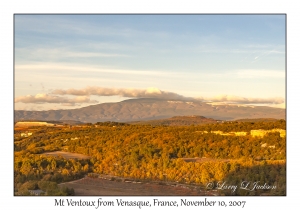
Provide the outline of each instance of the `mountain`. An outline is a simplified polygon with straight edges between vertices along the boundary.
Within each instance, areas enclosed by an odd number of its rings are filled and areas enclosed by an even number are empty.
[[[142,98],[140,99],[131,99],[114,103],[104,103],[85,107],[77,109],[65,110],[33,111],[15,110],[15,121],[26,120],[64,120],[72,120],[84,122],[91,122],[91,123],[108,121],[125,122],[133,121],[154,120],[169,118],[175,116],[181,116],[200,115],[209,118],[221,120],[230,120],[258,118],[266,118],[285,119],[286,116],[285,109],[267,107],[265,106],[254,106],[222,105],[213,105],[199,101],[187,100],[172,100],[148,98]]]

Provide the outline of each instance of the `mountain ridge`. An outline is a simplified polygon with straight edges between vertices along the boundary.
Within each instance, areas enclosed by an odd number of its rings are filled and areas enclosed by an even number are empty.
[[[175,116],[186,116],[197,115],[220,120],[233,120],[249,118],[266,118],[285,119],[285,109],[275,108],[263,106],[252,107],[229,105],[211,105],[204,102],[193,100],[178,100],[147,98],[142,98],[138,99],[129,99],[119,102],[111,102],[93,105],[76,109],[60,110],[36,111],[14,110],[14,121],[35,119],[36,120],[70,120],[93,123],[98,122],[112,121],[121,122],[152,120],[156,120],[174,117]]]

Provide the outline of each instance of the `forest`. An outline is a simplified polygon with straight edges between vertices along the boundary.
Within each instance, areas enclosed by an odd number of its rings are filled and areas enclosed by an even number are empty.
[[[74,195],[74,189],[60,188],[59,183],[80,179],[86,175],[93,173],[129,178],[137,180],[148,180],[181,183],[205,187],[209,183],[225,182],[238,185],[244,181],[277,186],[273,190],[259,189],[251,191],[239,189],[234,192],[227,190],[220,191],[219,195],[286,195],[286,137],[282,137],[279,132],[270,132],[262,137],[254,137],[250,135],[251,130],[264,130],[281,129],[286,130],[286,120],[280,120],[276,121],[266,121],[244,122],[232,121],[199,125],[176,126],[140,124],[131,124],[112,122],[103,122],[74,126],[48,127],[44,126],[27,128],[27,130],[15,130],[14,137],[14,187],[15,195],[30,195],[30,190],[43,190],[46,195]],[[66,158],[61,156],[56,157],[43,154],[52,151],[62,151],[83,154],[89,156],[89,159]],[[220,135],[212,131],[233,132],[248,132],[245,136],[225,135]],[[21,136],[21,132],[32,132],[31,136]],[[186,161],[190,158],[196,161]]]

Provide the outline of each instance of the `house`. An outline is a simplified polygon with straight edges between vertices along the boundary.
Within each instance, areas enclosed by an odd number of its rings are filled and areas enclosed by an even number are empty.
[[[262,147],[266,147],[267,145],[267,143],[264,143],[260,146]]]
[[[20,137],[27,137],[32,135],[32,133],[30,132],[27,132],[19,134],[22,136]]]
[[[38,190],[40,189],[36,190],[27,190],[29,191],[31,195],[39,196],[44,194],[46,193],[42,190]]]

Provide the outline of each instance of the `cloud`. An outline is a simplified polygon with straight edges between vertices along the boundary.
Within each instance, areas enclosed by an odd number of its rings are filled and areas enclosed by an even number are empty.
[[[48,94],[41,94],[22,96],[15,98],[15,103],[30,103],[41,104],[48,103],[59,104],[63,106],[72,106],[79,105],[83,103],[99,103],[98,101],[90,99],[90,96],[117,96],[131,98],[153,98],[175,100],[190,100],[208,102],[219,104],[244,104],[274,106],[282,106],[285,102],[284,98],[279,97],[269,98],[250,98],[231,95],[220,95],[213,97],[199,97],[195,98],[191,97],[186,97],[173,92],[164,91],[154,87],[152,87],[145,89],[123,88],[116,88],[94,87],[87,87],[82,89],[57,89]],[[73,98],[69,98],[70,95],[77,96]]]
[[[154,98],[175,99],[188,99],[188,98],[173,92],[163,91],[157,88],[153,87],[147,88],[148,89],[118,88],[114,88],[94,87],[87,87],[83,89],[69,89],[65,90],[61,89],[57,89],[52,91],[52,94],[62,95],[66,95],[87,96],[93,95],[100,96],[120,96],[124,97],[143,98]]]
[[[42,59],[45,60],[61,60],[64,58],[83,58],[104,57],[129,57],[129,55],[116,53],[97,52],[83,51],[77,51],[74,49],[69,49],[61,47],[62,48],[54,48],[52,45],[51,47],[37,48],[17,48],[16,50],[16,54],[19,55],[26,55],[26,56],[36,60]]]
[[[249,98],[236,96],[230,95],[220,95],[212,98],[206,98],[204,99],[205,101],[216,102],[236,103],[239,104],[280,104],[284,103],[284,99],[280,97],[270,98]]]
[[[75,103],[96,103],[99,101],[92,100],[87,96],[80,96],[73,98],[69,98],[65,97],[57,96],[46,94],[37,94],[34,96],[30,95],[24,96],[22,96],[15,98],[15,103],[20,103],[18,102],[27,103],[58,103],[62,104],[75,105]]]
[[[26,64],[21,64],[15,65],[15,70],[19,73],[24,72],[34,74],[41,71],[48,72],[55,72],[55,74],[58,72],[72,72],[72,73],[76,72],[80,73],[81,72],[86,74],[89,73],[105,73],[114,74],[135,75],[150,76],[165,75],[165,76],[169,75],[169,73],[158,70],[141,70],[121,69],[105,66],[79,65],[81,64],[76,65],[69,63],[59,63],[61,64],[54,63],[50,63],[48,62],[44,63],[40,62],[42,63]]]

